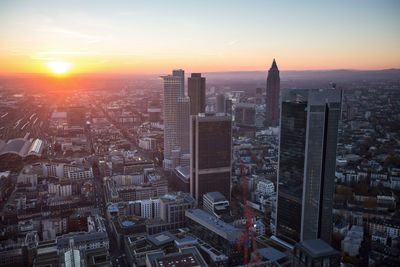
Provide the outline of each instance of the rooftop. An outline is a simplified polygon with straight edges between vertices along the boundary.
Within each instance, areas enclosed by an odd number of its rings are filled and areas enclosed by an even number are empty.
[[[177,238],[169,232],[168,231],[164,231],[153,235],[150,235],[146,238],[150,241],[155,245],[157,246],[161,246],[174,241]]]
[[[179,175],[187,180],[189,180],[190,176],[190,166],[179,166],[175,169],[176,171]]]
[[[260,256],[268,260],[269,261],[274,262],[286,257],[286,254],[283,253],[271,247],[266,247],[268,248],[262,248],[257,250]]]
[[[14,139],[10,139],[6,144],[4,141],[0,140],[0,155],[9,154],[9,153],[18,155],[21,157],[25,157],[32,154],[40,154],[40,153],[43,148],[43,141],[42,141],[38,139],[32,140],[28,140],[24,138],[16,138]]]
[[[226,198],[219,192],[209,192],[206,194],[206,198],[207,196],[211,201],[216,202],[222,201],[226,201]]]
[[[226,239],[232,242],[240,238],[241,230],[231,225],[226,223],[219,219],[200,209],[194,209],[190,210],[186,210],[185,213],[186,217],[187,217],[200,224],[211,231],[212,231]]]
[[[320,239],[315,239],[311,240],[307,240],[296,244],[299,248],[305,251],[310,255],[315,258],[317,258],[339,254],[339,252],[334,249],[329,245],[322,240]]]
[[[146,261],[150,262],[150,266],[168,267],[171,266],[178,267],[203,266],[207,266],[207,265],[203,258],[196,247],[186,247],[188,248],[183,248],[179,251],[174,253],[168,254],[164,254],[164,252],[158,252],[148,253],[146,256],[147,260]]]
[[[67,115],[67,113],[65,112],[53,112],[51,118],[54,119],[66,119]]]

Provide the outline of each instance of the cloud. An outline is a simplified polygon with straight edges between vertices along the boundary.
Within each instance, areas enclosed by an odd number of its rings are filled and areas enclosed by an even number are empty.
[[[52,57],[43,57],[31,56],[31,59],[35,60],[39,60],[50,61],[55,59]]]
[[[110,40],[113,38],[110,36],[100,36],[88,34],[81,32],[68,29],[54,26],[42,26],[36,29],[37,31],[54,33],[58,33],[63,34],[67,36],[75,38],[82,39],[88,42],[89,43],[95,43],[108,40]]]
[[[238,41],[236,40],[231,40],[233,41],[228,42],[228,46],[232,46],[238,43]]]
[[[96,55],[100,54],[99,52],[89,51],[43,51],[45,52],[40,52],[37,54],[42,55]]]

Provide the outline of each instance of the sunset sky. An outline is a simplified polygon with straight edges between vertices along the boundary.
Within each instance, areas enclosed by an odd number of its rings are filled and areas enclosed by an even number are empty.
[[[190,72],[249,70],[263,70],[270,66],[272,58],[276,58],[280,69],[287,70],[332,69],[373,69],[400,68],[400,1],[373,0],[299,1],[276,0],[270,1],[233,0],[219,1],[167,1],[117,1],[28,1],[0,0],[0,73],[45,73],[61,71],[64,66],[71,73],[165,73],[174,68],[182,68]]]

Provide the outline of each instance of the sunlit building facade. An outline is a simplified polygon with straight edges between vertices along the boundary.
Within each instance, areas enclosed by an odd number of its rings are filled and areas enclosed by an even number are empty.
[[[181,133],[188,121],[188,115],[190,107],[190,103],[184,96],[184,70],[173,70],[173,75],[162,76],[164,83],[164,158],[163,165],[165,170],[173,170],[179,163],[179,159],[182,151],[184,154],[188,146],[188,138],[183,138]],[[180,113],[183,111],[187,114],[187,118]],[[187,132],[189,126],[187,126]]]

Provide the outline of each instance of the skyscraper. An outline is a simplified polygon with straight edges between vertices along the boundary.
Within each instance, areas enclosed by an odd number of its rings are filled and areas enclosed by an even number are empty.
[[[199,114],[191,116],[190,131],[190,148],[191,152],[190,169],[190,193],[202,207],[203,195],[207,193],[216,191],[221,193],[230,201],[231,173],[232,137],[232,117],[220,114]]]
[[[275,59],[274,59],[271,67],[268,73],[266,88],[266,107],[265,122],[266,126],[270,126],[275,127],[279,125],[279,100],[280,84],[280,80],[279,71]]]
[[[278,181],[278,192],[276,226],[277,235],[289,241],[297,242],[307,240],[320,238],[329,244],[331,239],[332,225],[332,209],[335,171],[338,122],[340,117],[341,99],[341,90],[335,89],[314,89],[310,90],[281,90],[281,96],[282,100],[281,104],[280,143]]]
[[[226,104],[225,100],[226,100],[225,94],[221,93],[217,95],[216,100],[216,112],[219,113],[225,113],[226,108]]]
[[[184,96],[185,94],[185,85],[184,81],[185,83],[184,76],[184,70],[180,69],[176,70],[174,70],[172,71],[172,75],[175,77],[179,77],[180,79],[181,88],[180,89],[180,96]]]
[[[173,70],[173,75],[161,76],[164,80],[164,158],[163,165],[165,170],[173,170],[178,163],[181,152],[185,153],[184,150],[188,150],[188,135],[185,135],[182,131],[186,120],[187,124],[187,132],[189,127],[188,120],[181,112],[186,111],[185,113],[188,118],[189,104],[188,99],[185,99],[184,92],[184,70]],[[187,140],[182,137],[187,136]]]
[[[255,127],[256,123],[256,106],[255,104],[247,103],[238,103],[236,104],[235,113],[235,121],[237,126],[246,127]]]
[[[190,109],[191,105],[190,100],[188,97],[182,97],[178,98],[178,142],[181,152],[182,156],[184,154],[188,154],[189,152],[189,127],[190,113]]]
[[[201,77],[201,73],[192,73],[190,78],[189,76],[188,81],[188,95],[190,99],[190,114],[192,115],[196,115],[200,113],[204,113],[206,104],[205,101],[205,83],[206,81],[204,77]]]
[[[224,111],[226,114],[231,116],[232,114],[232,100],[228,98],[226,98],[225,101],[225,111]]]

